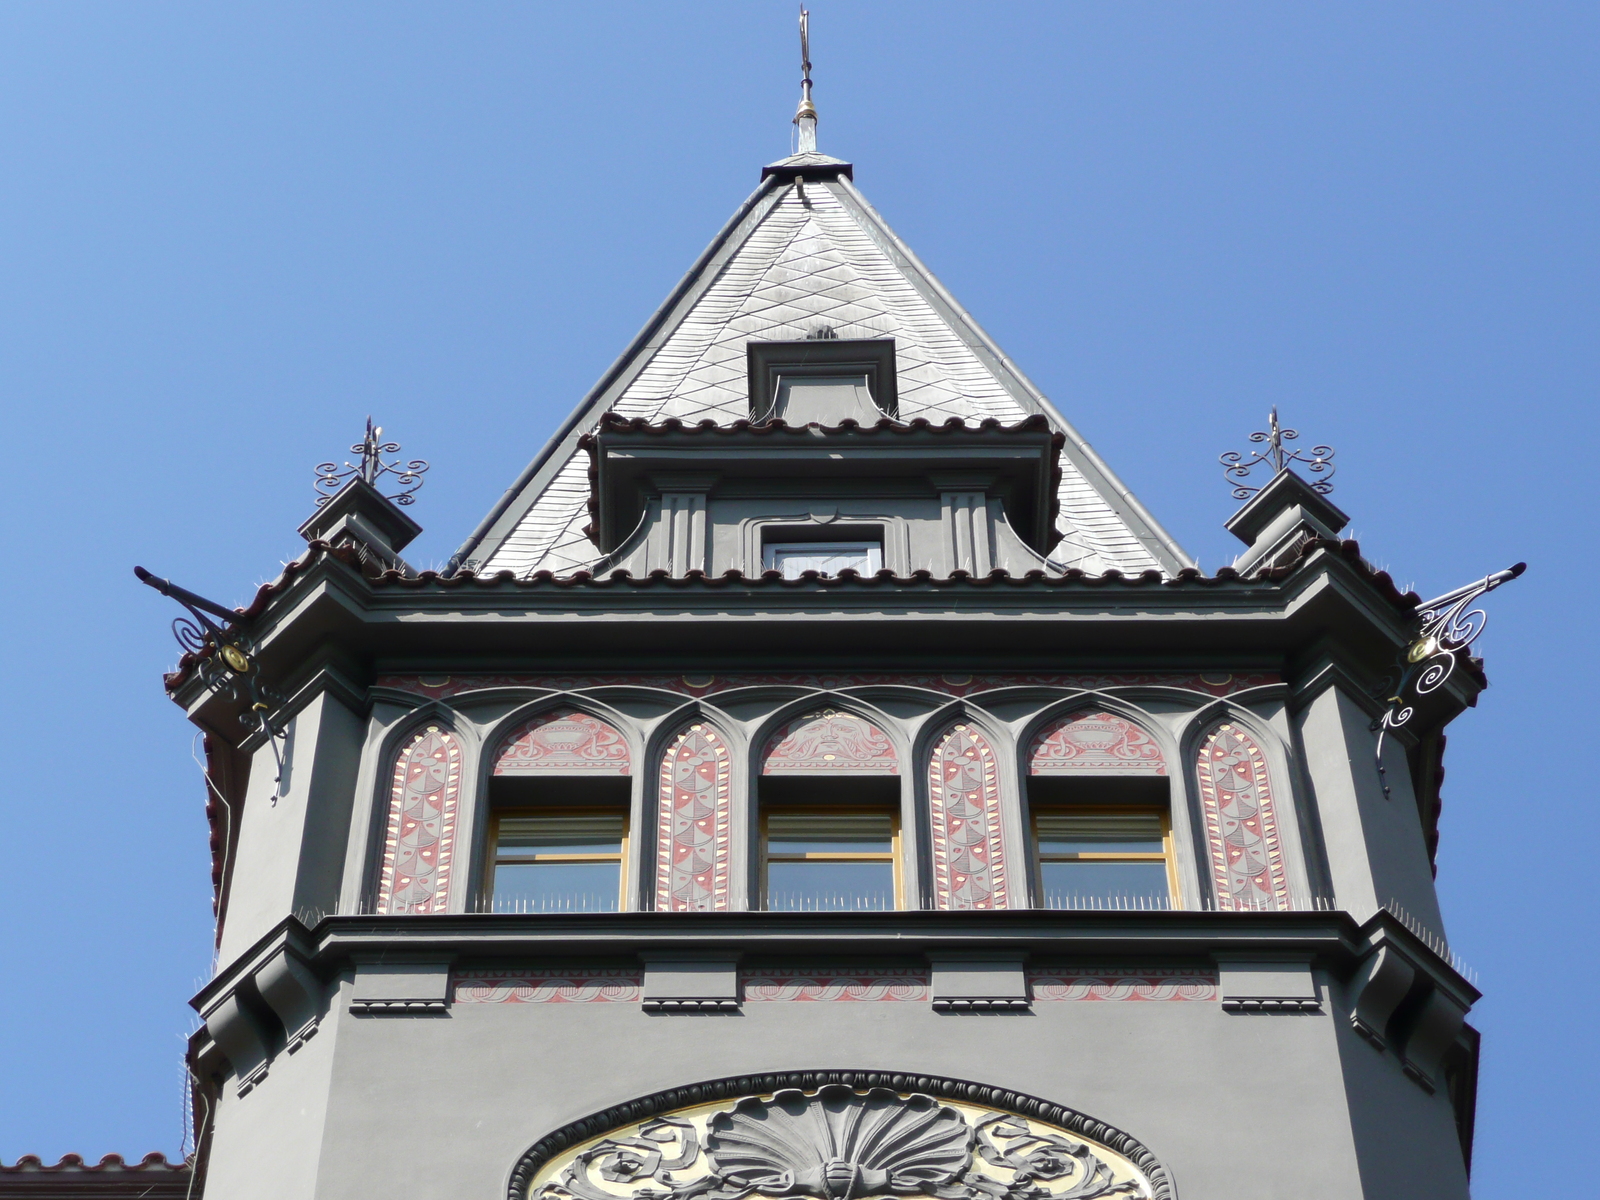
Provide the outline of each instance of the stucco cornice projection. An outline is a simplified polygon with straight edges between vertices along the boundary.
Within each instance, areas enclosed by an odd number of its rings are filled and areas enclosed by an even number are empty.
[[[241,614],[256,634],[263,669],[292,695],[336,654],[348,679],[358,682],[376,661],[407,662],[426,670],[615,669],[647,670],[679,660],[722,668],[755,660],[774,670],[789,662],[912,670],[925,661],[930,645],[948,648],[958,630],[962,657],[994,667],[1091,666],[1114,660],[1124,667],[1231,669],[1241,663],[1277,665],[1293,674],[1293,665],[1333,644],[1350,672],[1377,681],[1389,670],[1406,639],[1416,599],[1366,564],[1352,541],[1310,544],[1293,566],[1246,579],[1233,572],[1049,577],[1044,574],[934,577],[926,573],[784,580],[771,571],[764,576],[551,578],[377,574],[340,550],[315,544]],[[227,702],[202,688],[186,660],[166,681],[173,698],[213,730],[232,727]],[[1487,681],[1473,662],[1437,694],[1436,709],[1418,715],[1429,729],[1445,723],[1474,700]]]
[[[243,982],[288,956],[327,983],[356,962],[441,963],[632,956],[645,952],[685,950],[748,956],[909,955],[975,950],[1024,956],[1203,960],[1209,958],[1291,958],[1316,964],[1346,980],[1379,949],[1391,948],[1467,1011],[1482,994],[1444,957],[1385,910],[1361,925],[1343,911],[1247,912],[1016,910],[993,911],[793,912],[639,912],[547,914],[435,914],[423,916],[328,915],[310,927],[290,916],[224,969],[190,1001],[199,1012],[214,1012]]]

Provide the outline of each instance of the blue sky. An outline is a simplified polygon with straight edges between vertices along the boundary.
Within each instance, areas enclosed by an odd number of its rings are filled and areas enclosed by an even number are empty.
[[[433,469],[412,514],[425,526],[411,559],[442,564],[636,330],[789,140],[796,87],[793,4],[90,4],[53,0],[0,7],[0,403],[6,412],[0,710],[21,771],[3,796],[13,896],[0,930],[0,1156],[178,1150],[186,1000],[209,970],[210,912],[202,786],[187,725],[159,689],[176,608],[132,580],[134,562],[234,604],[296,555],[315,463],[342,454],[370,412]],[[1439,878],[1451,938],[1487,992],[1473,1019],[1485,1033],[1475,1189],[1479,1198],[1557,1191],[1596,1118],[1594,812],[1594,528],[1598,9],[1582,4],[816,3],[813,52],[822,149],[857,163],[856,180],[882,213],[1208,570],[1237,551],[1221,524],[1234,508],[1216,462],[1279,406],[1287,422],[1339,449],[1336,493],[1369,557],[1427,595],[1524,558],[1530,572],[1489,599],[1488,692],[1451,732]]]

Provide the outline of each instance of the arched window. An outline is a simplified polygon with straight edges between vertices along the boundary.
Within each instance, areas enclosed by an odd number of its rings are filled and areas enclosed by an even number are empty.
[[[899,763],[890,737],[866,718],[828,708],[795,719],[774,732],[764,748],[758,791],[762,886],[768,910],[885,910],[899,907]]]
[[[1139,725],[1109,712],[1088,710],[1062,717],[1043,727],[1030,745],[1027,787],[1040,907],[1063,909],[1167,909],[1178,893],[1171,832],[1167,765],[1158,743]]]
[[[657,909],[661,911],[720,911],[728,909],[731,835],[730,757],[726,741],[709,723],[695,721],[670,742],[663,753],[659,778],[657,848]]]
[[[617,911],[623,901],[631,756],[625,736],[604,720],[570,708],[542,713],[508,733],[496,755],[489,789],[492,845],[482,907],[495,912]]]
[[[996,909],[1008,907],[1008,882],[1002,826],[997,761],[993,748],[974,725],[959,722],[936,742],[929,763],[934,902],[937,909]]]
[[[461,755],[458,737],[437,725],[429,725],[415,734],[396,755],[376,906],[379,914],[423,914],[446,911],[461,783]]]
[[[1197,770],[1200,797],[1218,907],[1224,910],[1283,910],[1289,907],[1289,888],[1274,807],[1271,777],[1264,753],[1249,734],[1233,723],[1222,723],[1199,746]]]

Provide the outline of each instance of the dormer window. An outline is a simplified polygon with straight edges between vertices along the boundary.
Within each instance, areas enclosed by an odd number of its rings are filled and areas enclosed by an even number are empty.
[[[894,339],[847,339],[834,337],[793,341],[749,342],[747,349],[748,378],[751,420],[758,423],[777,419],[791,425],[837,426],[847,419],[869,426],[886,417],[894,419],[898,415],[895,345]]]
[[[873,402],[867,374],[831,375],[808,375],[780,371],[777,375],[774,404],[770,415],[791,425],[814,424],[837,426],[848,418],[863,424],[873,424],[885,415]]]
[[[785,579],[798,579],[806,571],[815,571],[824,576],[835,576],[847,568],[864,575],[871,575],[882,568],[882,541],[768,543],[764,548],[764,570],[779,570]]]

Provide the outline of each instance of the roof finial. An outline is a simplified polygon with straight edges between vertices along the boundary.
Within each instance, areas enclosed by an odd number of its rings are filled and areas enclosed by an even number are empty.
[[[359,466],[346,461],[341,470],[335,462],[320,463],[316,468],[317,507],[322,507],[353,478],[360,478],[375,486],[384,475],[393,475],[403,490],[385,498],[406,507],[414,502],[414,494],[425,481],[421,478],[429,469],[429,464],[423,460],[385,462],[383,455],[400,453],[400,443],[383,441],[383,428],[375,426],[369,414],[363,442],[354,444],[349,449],[360,456]]]
[[[801,5],[799,20],[802,66],[802,96],[793,122],[798,128],[797,153],[804,154],[817,152],[816,134],[817,112],[812,101],[811,64],[809,54],[809,11]]]
[[[1252,468],[1259,464],[1269,465],[1275,473],[1281,473],[1295,462],[1304,463],[1317,478],[1310,486],[1318,493],[1325,495],[1332,491],[1331,479],[1336,469],[1332,462],[1335,452],[1329,445],[1317,445],[1307,452],[1294,448],[1286,448],[1284,443],[1298,439],[1298,431],[1280,427],[1276,405],[1270,410],[1268,431],[1252,432],[1247,439],[1253,443],[1265,443],[1268,448],[1254,452],[1248,459],[1236,451],[1225,452],[1219,458],[1229,482],[1235,484],[1232,495],[1238,500],[1248,500],[1263,488],[1239,482],[1248,478]]]

